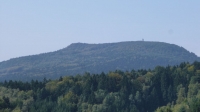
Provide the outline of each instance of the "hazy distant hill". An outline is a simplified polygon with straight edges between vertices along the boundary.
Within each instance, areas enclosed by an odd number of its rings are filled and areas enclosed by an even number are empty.
[[[191,53],[185,49],[176,45],[160,42],[133,41],[134,42],[124,42],[114,43],[96,44],[74,43],[63,49],[53,52],[36,55],[17,58],[6,61],[0,63],[0,80],[11,79],[24,80],[37,79],[42,80],[44,77],[49,78],[57,78],[64,75],[74,75],[84,73],[84,72],[97,73],[112,71],[117,69],[121,70],[144,69],[154,68],[155,66],[160,65],[164,66],[169,65],[176,65],[182,62],[192,62],[196,60],[200,60],[194,53]]]

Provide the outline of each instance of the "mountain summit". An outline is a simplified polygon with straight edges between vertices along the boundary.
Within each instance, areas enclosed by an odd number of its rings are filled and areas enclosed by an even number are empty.
[[[128,42],[109,43],[101,44],[94,44],[78,43],[74,43],[63,49],[53,52],[36,55],[21,57],[8,60],[9,61],[4,61],[0,63],[0,79],[1,81],[13,79],[11,80],[28,80],[35,79],[42,80],[44,77],[49,78],[57,78],[61,76],[68,75],[72,75],[81,74],[85,72],[96,73],[107,72],[115,70],[150,69],[151,69],[159,65],[162,66],[172,65],[176,65],[182,62],[188,62],[199,61],[200,59],[199,57],[183,48],[176,45],[160,42],[135,41]]]

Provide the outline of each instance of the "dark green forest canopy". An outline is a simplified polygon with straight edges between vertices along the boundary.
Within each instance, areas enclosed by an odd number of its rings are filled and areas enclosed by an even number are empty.
[[[195,62],[191,64],[187,63],[182,63],[177,66],[158,66],[154,69],[150,70],[143,69],[127,71],[121,71],[117,70],[112,72],[107,73],[95,74],[86,73],[82,75],[68,76],[61,77],[56,80],[48,80],[44,79],[41,81],[33,80],[29,82],[16,81],[12,80],[8,81],[5,81],[0,84],[0,111],[4,111],[8,112],[13,111],[45,112],[106,112],[154,112],[152,111],[161,112],[199,112],[200,108],[200,62]]]
[[[30,81],[32,79],[42,80],[45,76],[48,79],[54,79],[63,76],[81,74],[87,72],[96,74],[100,74],[102,72],[107,73],[110,71],[118,70],[129,71],[133,69],[137,70],[140,69],[152,69],[157,66],[163,66],[172,65],[170,66],[176,65],[182,62],[188,62],[193,63],[195,60],[200,62],[200,58],[193,53],[191,53],[185,49],[176,45],[160,42],[133,41],[131,42],[108,43],[104,44],[92,44],[76,43],[69,46],[63,49],[53,52],[36,55],[16,58],[6,61],[0,63],[0,81],[9,80],[11,79],[14,80]]]

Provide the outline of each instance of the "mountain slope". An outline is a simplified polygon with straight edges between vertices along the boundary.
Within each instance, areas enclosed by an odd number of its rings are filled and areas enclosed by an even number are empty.
[[[44,77],[49,78],[57,78],[64,75],[75,75],[81,73],[87,72],[96,73],[106,72],[117,69],[121,70],[144,69],[153,68],[158,65],[166,66],[167,65],[175,65],[185,61],[192,62],[196,60],[200,60],[195,54],[191,53],[185,49],[176,45],[167,43],[157,42],[132,41],[134,42],[105,43],[107,44],[94,44],[76,43],[69,46],[63,49],[54,52],[41,54],[38,55],[28,56],[17,58],[6,61],[0,63],[0,80],[11,79],[23,80],[38,79],[42,80]]]

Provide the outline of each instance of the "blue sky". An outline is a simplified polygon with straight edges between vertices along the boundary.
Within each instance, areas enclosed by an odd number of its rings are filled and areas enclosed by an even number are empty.
[[[175,44],[183,47],[199,56],[200,56],[199,44],[200,42],[200,0],[195,0],[191,1],[187,0],[170,0],[166,1],[156,0],[152,1],[132,0],[101,0],[97,1],[91,0],[59,0],[61,1],[49,0],[0,0],[0,61],[6,60],[17,57],[36,54],[53,51],[66,47],[72,43],[80,42],[89,43],[105,43],[125,41],[136,41],[144,39],[146,41],[160,41]]]

